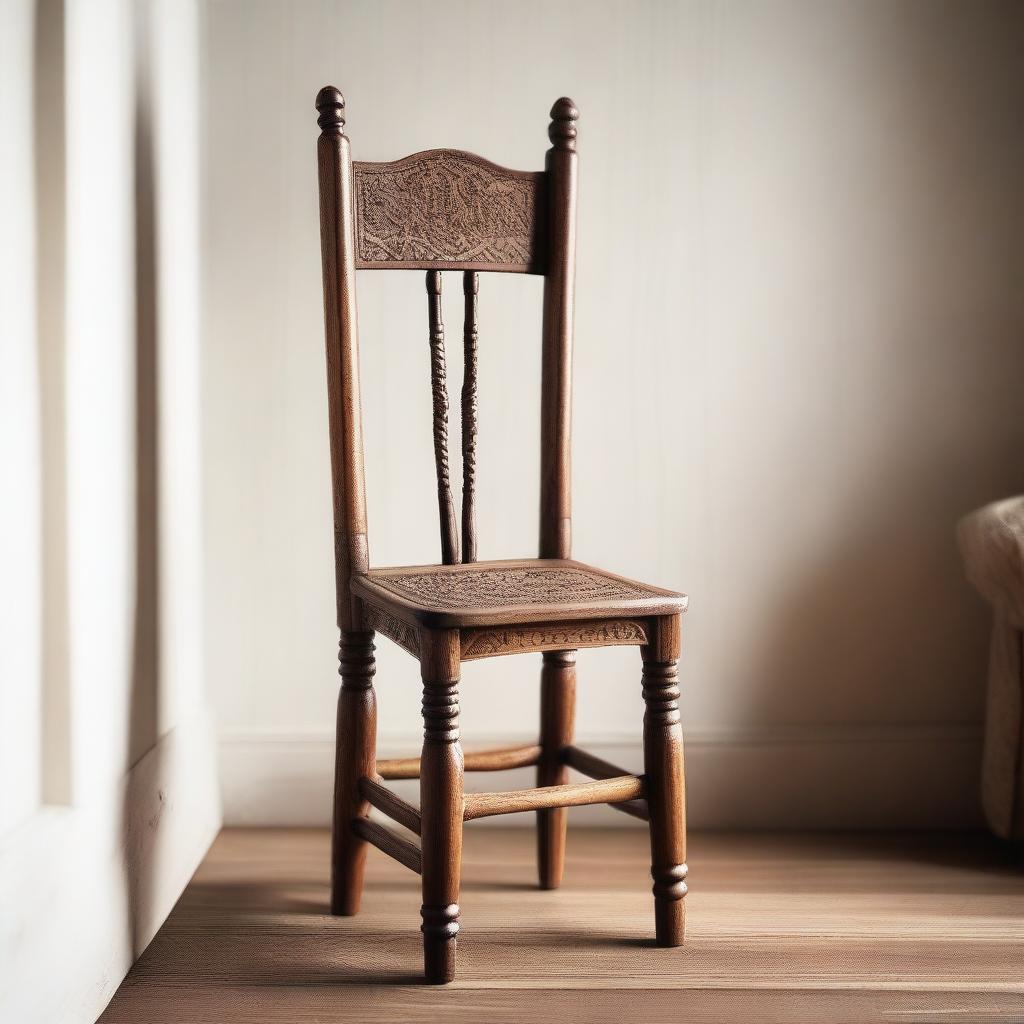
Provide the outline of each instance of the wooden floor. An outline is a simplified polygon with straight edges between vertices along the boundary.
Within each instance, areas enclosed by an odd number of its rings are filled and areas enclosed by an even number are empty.
[[[691,839],[687,946],[672,951],[654,948],[644,830],[571,830],[566,883],[557,893],[533,888],[533,835],[528,830],[469,827],[466,834],[458,981],[445,989],[420,985],[419,878],[371,849],[362,914],[339,920],[326,916],[328,835],[320,830],[232,830],[223,832],[174,911],[100,1019],[104,1022],[259,1022],[536,1021],[873,1021],[1024,1021],[1024,868],[1009,850],[984,836],[832,836],[697,835]]]

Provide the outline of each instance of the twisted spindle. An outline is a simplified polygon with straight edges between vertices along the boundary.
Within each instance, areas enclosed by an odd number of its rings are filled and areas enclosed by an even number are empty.
[[[442,558],[443,564],[458,564],[460,559],[456,516],[451,492],[448,449],[448,413],[449,409],[444,342],[444,331],[441,306],[441,272],[432,269],[426,273],[430,330],[431,371],[434,451],[438,490],[438,498],[441,535]]]
[[[463,562],[476,562],[477,555],[475,479],[476,475],[476,455],[478,424],[478,328],[477,315],[479,276],[476,272],[465,271],[463,281],[465,308],[463,344],[464,354],[464,376],[461,396],[463,476],[462,513]]]

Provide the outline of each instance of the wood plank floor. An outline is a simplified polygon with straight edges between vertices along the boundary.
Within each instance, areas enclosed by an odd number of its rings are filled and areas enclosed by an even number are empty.
[[[533,887],[533,834],[528,830],[469,827],[466,832],[458,981],[445,989],[420,985],[419,878],[371,849],[361,915],[335,920],[326,915],[328,835],[321,830],[228,830],[221,834],[173,913],[112,1000],[101,1022],[238,1022],[547,1021],[903,1021],[1024,1021],[1024,869],[1013,851],[982,835],[696,835],[691,839],[687,945],[678,951],[653,948],[645,831],[639,829],[571,830],[566,885],[555,893]]]

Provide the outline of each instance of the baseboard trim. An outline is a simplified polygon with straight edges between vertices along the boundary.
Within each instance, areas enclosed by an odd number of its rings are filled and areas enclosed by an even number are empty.
[[[163,923],[217,834],[220,824],[213,730],[204,716],[174,727],[119,780],[113,781],[101,800],[78,807],[45,807],[2,842],[0,857],[0,1019],[25,1024],[90,1024],[100,1015],[131,966]]]
[[[973,828],[983,825],[979,794],[981,730],[970,726],[795,728],[686,731],[688,817],[691,827],[722,829],[829,829]],[[219,761],[225,824],[259,826],[322,826],[329,823],[334,739],[327,734],[226,733],[219,740]],[[580,738],[580,745],[632,772],[641,770],[639,742],[636,737],[608,736],[597,739]],[[520,787],[532,776],[529,768],[514,771],[467,776],[467,790],[477,791]],[[574,823],[629,827],[642,824],[602,807],[580,807],[570,811]],[[383,739],[379,756],[390,757],[417,751],[421,739],[412,736]],[[524,737],[480,737],[473,747],[524,741]],[[529,816],[511,815],[491,820],[491,824],[525,825]],[[415,801],[417,783],[395,783],[397,790]]]

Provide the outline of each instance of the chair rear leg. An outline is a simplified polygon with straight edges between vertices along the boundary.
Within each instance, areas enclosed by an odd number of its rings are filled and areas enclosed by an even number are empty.
[[[332,838],[331,877],[331,913],[335,915],[352,915],[358,912],[362,895],[366,842],[352,834],[351,825],[354,818],[365,816],[370,808],[359,794],[358,783],[361,776],[373,776],[375,772],[376,700],[372,683],[375,670],[373,631],[342,631],[339,655],[341,686],[338,700]]]
[[[573,741],[576,695],[576,651],[544,652],[541,679],[540,744],[542,751],[537,770],[537,786],[564,785],[568,780],[568,770],[561,760],[561,750]],[[567,825],[567,808],[541,810],[537,812],[537,847],[539,884],[542,889],[555,889],[560,885],[563,873]]]
[[[463,818],[463,755],[459,740],[458,686],[460,670],[459,634],[457,630],[424,630],[421,636],[422,711],[424,722],[424,738],[420,766],[422,881],[422,924],[425,980],[431,984],[443,984],[454,980],[456,965],[456,939],[459,929],[459,898]]]
[[[643,695],[646,707],[644,719],[644,756],[649,816],[653,886],[657,945],[669,947],[683,945],[685,925],[686,866],[685,801],[682,734],[679,709],[678,661],[680,641],[680,615],[659,617],[652,623],[653,633],[649,644],[641,649],[643,660]]]

